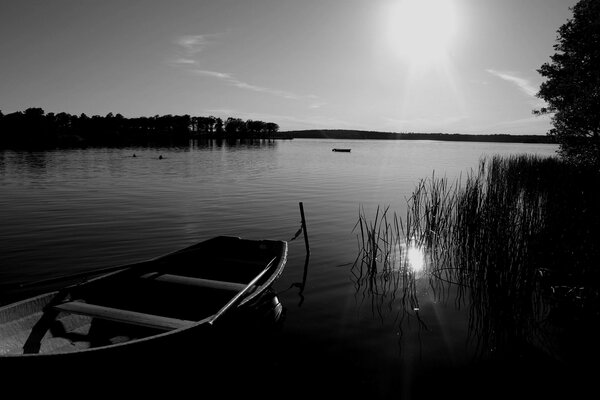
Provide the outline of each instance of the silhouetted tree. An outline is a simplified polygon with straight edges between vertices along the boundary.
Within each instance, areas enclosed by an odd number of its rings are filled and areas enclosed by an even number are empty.
[[[533,111],[537,114],[551,113],[553,126],[549,133],[559,142],[561,155],[568,160],[578,163],[592,164],[600,168],[600,0],[580,0],[572,9],[574,16],[558,29],[557,42],[553,48],[557,51],[551,58],[551,62],[543,64],[538,71],[546,80],[541,86],[538,96],[548,103],[548,107]]]
[[[220,135],[222,135],[224,131],[224,124],[221,118],[216,118],[215,121],[215,134]]]
[[[266,131],[265,127],[266,123],[262,121],[247,120],[245,124],[245,128],[247,132],[251,135],[259,135],[265,132],[267,132]]]
[[[216,122],[216,118],[212,116],[208,117],[195,117],[196,131],[197,132],[201,134],[213,134],[215,129],[214,128]]]
[[[214,132],[214,128],[216,120],[217,119],[213,116],[208,116],[210,117],[205,118],[206,123],[207,131],[209,134],[213,134]]]
[[[229,135],[237,135],[244,134],[245,132],[245,126],[246,126],[244,121],[238,118],[229,117],[226,121],[225,124],[225,128],[224,126],[225,132]]]
[[[279,125],[275,123],[269,122],[265,124],[266,130],[268,135],[272,136],[276,133],[277,133],[279,129]]]

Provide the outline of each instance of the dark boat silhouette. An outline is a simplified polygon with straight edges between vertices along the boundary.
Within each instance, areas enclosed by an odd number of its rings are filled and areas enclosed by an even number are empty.
[[[345,148],[335,148],[331,150],[334,152],[351,152],[351,149]]]
[[[247,240],[235,237],[220,236],[155,259],[108,269],[101,275],[56,291],[23,300],[0,308],[0,367],[15,360],[26,366],[38,360],[61,362],[77,356],[79,360],[109,355],[114,361],[114,355],[133,354],[151,354],[158,349],[169,351],[181,350],[186,341],[198,342],[202,338],[215,337],[220,327],[228,330],[248,327],[248,321],[255,317],[254,311],[260,304],[275,307],[272,313],[278,318],[282,306],[272,294],[271,286],[283,271],[287,258],[287,241]]]

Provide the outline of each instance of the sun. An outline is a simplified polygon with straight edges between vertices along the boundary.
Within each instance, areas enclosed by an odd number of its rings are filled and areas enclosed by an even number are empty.
[[[389,47],[389,51],[417,65],[429,65],[440,61],[447,56],[456,33],[457,26],[455,9],[453,0],[399,0],[388,8],[386,17],[387,21],[386,27]]]

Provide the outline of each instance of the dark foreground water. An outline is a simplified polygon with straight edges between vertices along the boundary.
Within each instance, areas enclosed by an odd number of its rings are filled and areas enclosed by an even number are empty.
[[[479,159],[487,155],[536,154],[552,156],[557,147],[548,145],[407,141],[355,141],[297,140],[236,143],[212,141],[181,148],[141,148],[66,150],[42,152],[0,151],[0,282],[4,302],[24,296],[31,291],[18,288],[18,284],[155,257],[217,235],[289,240],[300,227],[299,201],[305,206],[311,254],[307,265],[302,237],[290,243],[288,266],[274,288],[287,313],[270,346],[264,346],[254,360],[232,360],[232,374],[241,373],[238,365],[259,362],[266,370],[257,375],[269,381],[269,397],[285,398],[291,395],[389,398],[456,397],[474,393],[482,399],[501,392],[516,398],[552,393],[556,383],[562,381],[561,389],[579,387],[563,369],[555,368],[552,356],[535,348],[489,349],[473,322],[474,309],[463,292],[449,283],[433,282],[425,273],[418,278],[409,298],[392,276],[378,281],[364,280],[352,265],[358,254],[357,232],[353,232],[360,208],[373,217],[378,206],[386,206],[403,216],[406,200],[420,179],[434,175],[454,179],[476,167]],[[334,147],[353,148],[351,153],[331,152]]]

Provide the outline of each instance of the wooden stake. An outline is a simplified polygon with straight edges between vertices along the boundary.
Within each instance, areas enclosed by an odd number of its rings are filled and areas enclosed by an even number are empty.
[[[306,250],[307,254],[310,254],[310,250],[306,225],[305,215],[304,212],[303,204],[301,201],[299,204],[300,209],[302,226],[304,237]]]

